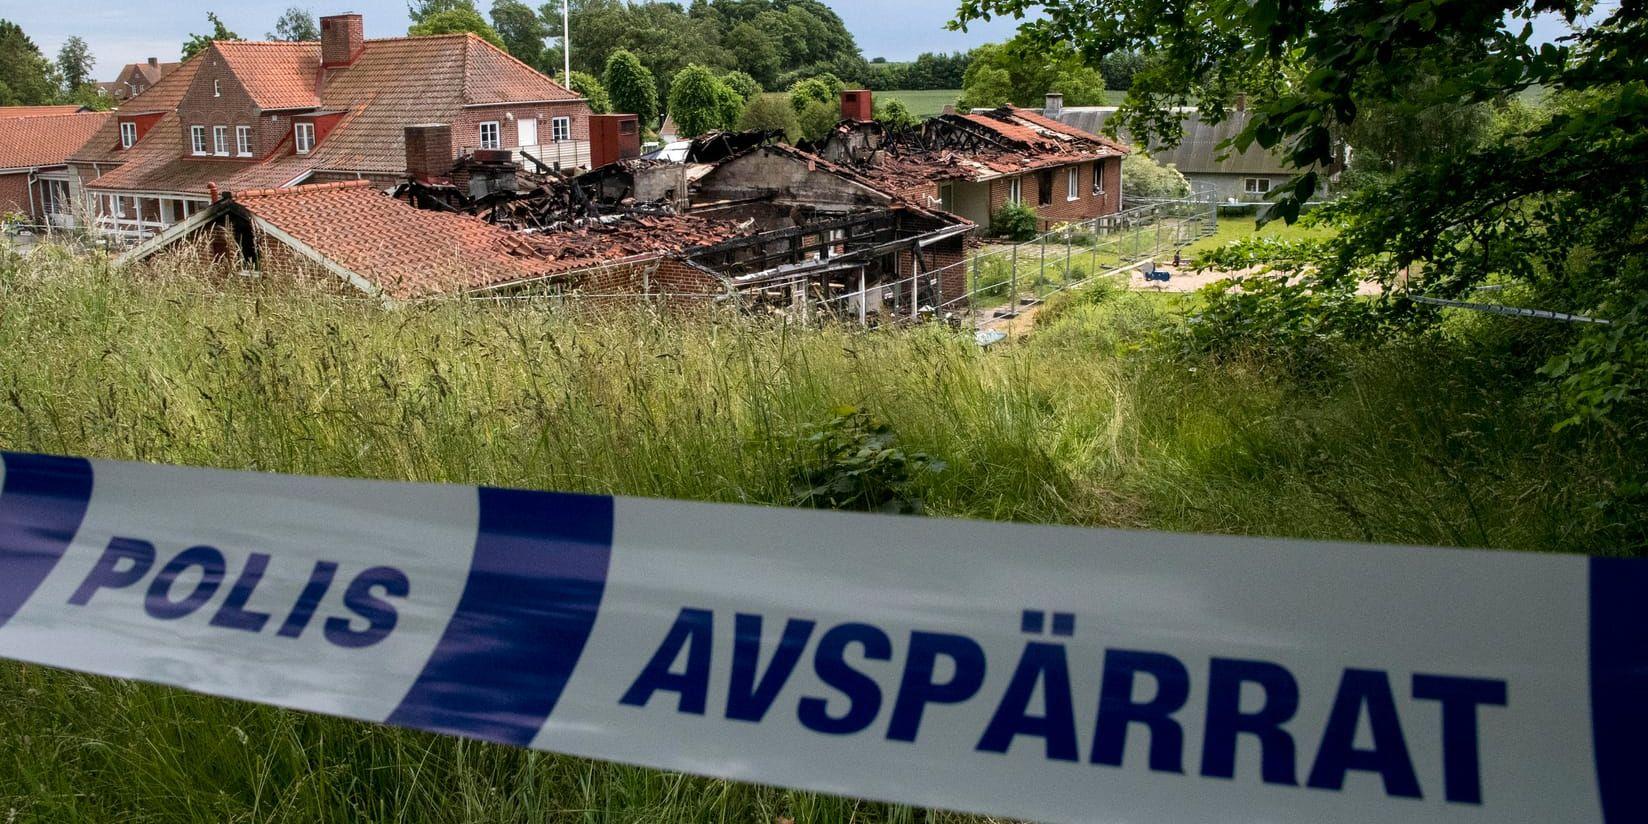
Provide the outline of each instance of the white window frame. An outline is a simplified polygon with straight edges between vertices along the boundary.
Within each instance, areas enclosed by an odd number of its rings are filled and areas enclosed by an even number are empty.
[[[556,116],[551,118],[551,132],[552,142],[572,141],[571,120],[570,116]]]
[[[478,124],[478,149],[501,149],[501,130],[499,121],[483,121]],[[489,126],[491,135],[489,142],[488,136]]]
[[[122,148],[129,149],[133,147],[137,141],[137,124],[132,121],[127,121],[119,123],[119,129]]]
[[[314,124],[310,122],[299,122],[294,124],[294,146],[298,154],[309,154],[315,146],[315,131]]]
[[[238,125],[235,127],[236,139],[236,151],[238,156],[245,157],[251,157],[253,154],[253,148],[251,130],[249,126]]]
[[[221,97],[221,80],[214,78],[213,83],[214,97]]]
[[[203,156],[207,154],[206,127],[202,125],[194,125],[190,127],[191,133],[191,146],[192,154],[198,156]]]
[[[1008,203],[1023,204],[1022,189],[1022,177],[1012,177],[1009,182]]]
[[[225,157],[230,155],[229,134],[227,125],[218,125],[213,127],[212,133],[213,143],[213,152],[214,156],[221,156]]]
[[[1244,181],[1244,189],[1246,193],[1253,194],[1268,194],[1270,187],[1270,178],[1246,178]]]
[[[1079,166],[1073,166],[1067,169],[1067,201],[1075,201],[1080,199],[1079,170]]]
[[[1092,191],[1095,196],[1101,196],[1105,195],[1103,168],[1102,162],[1093,164],[1093,184]]]

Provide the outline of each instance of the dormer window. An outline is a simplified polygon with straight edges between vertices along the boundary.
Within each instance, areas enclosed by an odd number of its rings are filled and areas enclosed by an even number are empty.
[[[294,137],[296,152],[300,154],[308,154],[315,146],[315,129],[313,123],[301,122],[294,125]]]
[[[479,149],[497,149],[501,147],[500,136],[500,124],[496,121],[487,121],[479,124]]]
[[[213,126],[213,132],[214,154],[217,156],[229,156],[228,126]]]
[[[192,154],[197,155],[203,155],[207,154],[206,132],[205,126],[191,126],[191,142]]]
[[[137,142],[137,123],[128,121],[119,123],[120,139],[122,148],[129,149]]]
[[[253,155],[251,129],[249,126],[236,126],[236,132],[237,154],[242,157],[249,157]]]

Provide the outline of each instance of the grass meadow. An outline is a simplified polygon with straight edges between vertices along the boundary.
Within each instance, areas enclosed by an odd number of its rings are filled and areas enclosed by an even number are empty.
[[[802,328],[728,312],[671,313],[644,309],[574,312],[546,304],[452,301],[387,311],[368,303],[256,288],[208,288],[187,272],[115,272],[100,258],[43,247],[27,258],[0,253],[0,448],[239,469],[787,505],[794,473],[811,459],[804,437],[846,403],[889,424],[904,448],[942,458],[947,468],[915,480],[929,516],[1536,551],[1612,552],[1629,528],[1604,504],[1634,457],[1603,431],[1551,433],[1549,413],[1517,391],[1493,348],[1474,344],[1514,319],[1476,318],[1429,338],[1346,355],[1334,379],[1302,383],[1256,359],[1189,364],[1174,353],[1175,303],[1104,286],[1056,298],[1024,340],[980,349],[967,331],[935,325],[865,333],[845,325]],[[511,749],[197,696],[177,690],[0,662],[0,821],[99,822],[982,822],[975,818],[691,777]]]

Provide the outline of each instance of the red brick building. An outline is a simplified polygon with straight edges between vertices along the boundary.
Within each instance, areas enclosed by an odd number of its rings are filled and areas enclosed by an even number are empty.
[[[1002,205],[1014,200],[1035,209],[1042,227],[1103,216],[1120,210],[1121,158],[1129,151],[1119,143],[1045,117],[1028,109],[1004,107],[992,111],[968,114],[944,114],[929,119],[913,132],[888,133],[876,122],[846,119],[816,148],[822,156],[846,164],[898,194],[934,206],[986,227]]]
[[[75,225],[74,205],[71,194],[71,178],[67,157],[111,118],[110,113],[98,112],[77,113],[72,105],[65,114],[60,107],[0,107],[0,214],[24,214],[31,225],[70,228]]]
[[[365,40],[360,15],[347,14],[321,18],[321,43],[217,41],[134,97],[71,160],[104,231],[133,241],[151,236],[209,204],[212,192],[288,187],[308,183],[364,179],[387,188],[407,176],[404,131],[409,124],[450,125],[451,145],[441,148],[451,161],[479,149],[526,150],[549,163],[587,165],[590,109],[585,100],[473,34]]]
[[[123,67],[115,81],[98,84],[100,91],[111,98],[118,105],[122,104],[156,85],[165,75],[177,69],[181,64],[177,62],[160,62],[158,58],[150,57],[146,62],[129,64]]]

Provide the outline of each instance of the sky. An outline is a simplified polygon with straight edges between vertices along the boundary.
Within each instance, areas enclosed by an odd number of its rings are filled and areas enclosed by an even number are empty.
[[[87,41],[97,62],[95,73],[99,80],[112,80],[123,65],[155,56],[166,62],[179,59],[181,45],[189,34],[210,31],[205,12],[214,10],[229,29],[248,39],[263,39],[285,7],[296,4],[308,8],[318,16],[349,11],[362,13],[367,37],[403,36],[409,23],[404,0],[346,0],[334,5],[295,0],[210,0],[204,3],[135,4],[127,0],[0,0],[0,17],[18,23],[48,58],[53,58],[66,37],[78,35]],[[954,51],[1009,38],[1017,26],[1011,20],[972,25],[967,33],[949,32],[943,28],[958,6],[957,0],[823,0],[840,15],[857,40],[866,58],[911,59],[923,51]],[[490,7],[490,0],[478,0],[477,7]],[[526,0],[535,7],[544,0]]]

